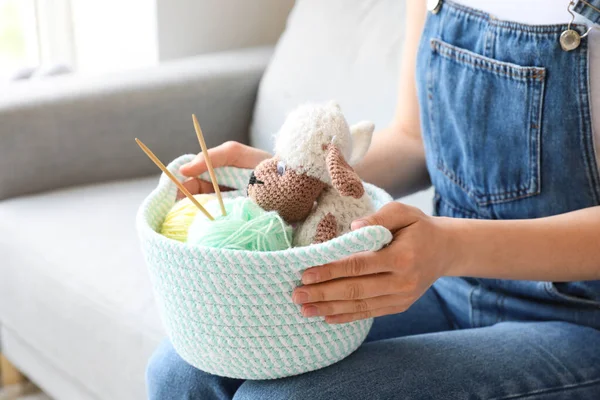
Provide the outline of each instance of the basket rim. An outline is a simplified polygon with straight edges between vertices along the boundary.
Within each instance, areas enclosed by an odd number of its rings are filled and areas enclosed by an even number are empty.
[[[158,185],[153,190],[144,200],[138,210],[136,217],[136,226],[142,242],[150,241],[156,244],[160,243],[169,247],[175,251],[190,252],[198,256],[217,252],[221,257],[238,259],[240,257],[258,258],[262,264],[268,263],[269,259],[282,257],[290,261],[289,257],[297,259],[301,263],[308,253],[316,253],[321,258],[333,261],[340,258],[331,249],[343,250],[350,241],[355,249],[347,254],[361,251],[376,251],[391,241],[391,232],[383,226],[369,226],[350,232],[326,242],[302,247],[293,247],[289,249],[265,252],[257,252],[245,250],[223,249],[217,249],[197,244],[184,243],[164,236],[151,227],[149,221],[152,203],[159,201],[167,195],[169,202],[175,203],[177,188],[164,173],[160,176]],[[194,155],[190,154],[178,157],[167,166],[170,172],[181,181],[185,178],[179,173],[179,167],[192,159]],[[391,196],[382,189],[365,182],[366,187],[374,200],[385,202],[392,200]],[[231,170],[248,171],[240,168],[226,167]],[[281,265],[279,260],[272,263]],[[220,169],[216,168],[216,172]],[[215,254],[210,259],[214,258]]]

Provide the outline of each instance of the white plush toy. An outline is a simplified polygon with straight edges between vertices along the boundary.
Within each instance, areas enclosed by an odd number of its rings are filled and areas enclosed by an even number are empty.
[[[274,157],[261,163],[254,171],[248,187],[248,195],[265,210],[276,210],[289,223],[298,223],[294,236],[294,246],[303,246],[326,241],[350,231],[350,225],[353,220],[370,214],[374,211],[374,207],[364,189],[362,182],[351,166],[361,160],[369,148],[374,128],[372,122],[362,122],[350,127],[346,121],[338,104],[333,101],[324,105],[307,104],[298,108],[290,114],[277,135]]]

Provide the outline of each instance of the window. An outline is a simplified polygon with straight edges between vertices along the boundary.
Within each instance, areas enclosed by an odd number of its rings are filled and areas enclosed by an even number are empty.
[[[34,0],[0,0],[0,75],[5,75],[13,73],[18,69],[28,66],[35,67],[39,62],[39,49],[37,35],[37,27],[35,13]]]
[[[155,7],[154,0],[104,0],[100,1],[88,0],[0,0],[0,79],[12,76],[18,71],[24,68],[39,68],[42,75],[56,67],[60,70],[73,71],[86,74],[106,72],[157,64],[158,60]]]

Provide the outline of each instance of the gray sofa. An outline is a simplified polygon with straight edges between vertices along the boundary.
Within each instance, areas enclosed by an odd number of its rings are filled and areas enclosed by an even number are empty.
[[[270,149],[272,137],[290,109],[302,102],[338,99],[350,122],[369,118],[382,128],[393,115],[397,90],[396,74],[403,32],[402,1],[298,0],[276,49],[263,48],[203,56],[165,64],[151,69],[91,78],[61,77],[45,81],[13,84],[0,90],[0,331],[3,354],[56,400],[118,399],[145,399],[144,374],[146,361],[164,334],[155,305],[134,227],[135,210],[157,182],[157,169],[133,143],[138,136],[165,162],[185,153],[199,151],[190,116],[196,112],[210,147],[231,139]],[[429,192],[405,200],[429,210]]]

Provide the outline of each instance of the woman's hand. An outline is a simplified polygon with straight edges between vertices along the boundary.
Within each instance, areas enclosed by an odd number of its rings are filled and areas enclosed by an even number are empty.
[[[406,310],[440,277],[446,274],[453,262],[454,236],[450,230],[450,219],[427,216],[418,209],[393,201],[371,216],[354,222],[351,226],[353,230],[369,225],[380,225],[389,229],[394,237],[392,243],[387,247],[377,252],[364,252],[330,264],[311,268],[305,271],[302,277],[303,286],[296,289],[293,294],[293,302],[301,304],[304,317],[324,316],[327,323],[344,323],[367,318],[402,312]]]
[[[271,157],[269,153],[234,141],[230,141],[208,150],[208,152],[214,168],[229,166],[252,169],[256,167],[260,162]],[[211,183],[198,178],[198,176],[207,171],[206,163],[203,154],[199,153],[192,161],[184,165],[180,168],[180,172],[185,176],[191,177],[183,184],[191,194],[214,193],[214,189]],[[232,190],[228,188],[222,188],[222,190]],[[181,193],[178,197],[182,197]]]

